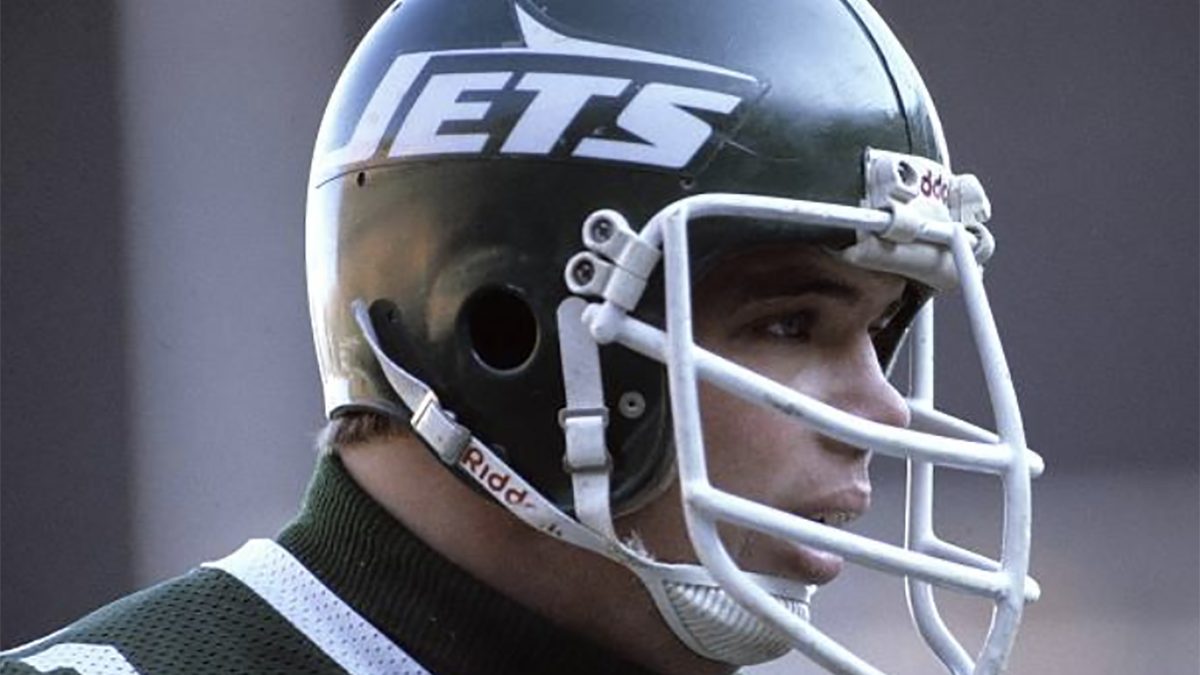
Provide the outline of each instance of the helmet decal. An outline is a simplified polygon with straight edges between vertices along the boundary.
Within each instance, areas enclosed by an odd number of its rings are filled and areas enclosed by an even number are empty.
[[[555,32],[517,4],[514,9],[524,46],[415,52],[397,55],[376,85],[348,139],[322,153],[319,140],[313,178],[321,182],[374,158],[385,162],[435,156],[544,156],[611,161],[677,170],[692,165],[716,134],[736,126],[737,112],[764,90],[762,84],[751,75],[710,64],[655,52],[575,38]]]

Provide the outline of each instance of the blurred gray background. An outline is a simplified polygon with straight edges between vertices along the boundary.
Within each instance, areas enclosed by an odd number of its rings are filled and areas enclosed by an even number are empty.
[[[38,636],[117,596],[225,554],[250,536],[270,536],[294,512],[313,462],[312,438],[322,419],[303,290],[303,211],[309,154],[326,97],[354,43],[384,5],[377,0],[119,1],[5,0],[0,15],[2,178],[0,260],[0,646],[9,647]],[[1029,438],[1050,466],[1035,486],[1034,569],[1045,595],[1028,613],[1010,673],[1187,675],[1200,672],[1200,554],[1198,312],[1198,21],[1196,0],[1057,2],[881,2],[877,5],[912,53],[940,107],[957,169],[979,173],[993,201],[999,252],[988,272],[989,287],[1024,406]],[[818,599],[818,618],[833,633],[896,673],[938,672],[910,631],[898,581],[854,569]],[[942,530],[956,540],[996,548],[998,491],[992,484],[940,473]],[[959,311],[943,302],[939,399],[954,412],[980,417],[985,403]],[[877,506],[859,529],[900,540],[903,469],[882,459],[876,463]],[[948,599],[948,611],[976,638],[987,624],[979,605]],[[795,658],[761,669],[761,673],[817,672]]]

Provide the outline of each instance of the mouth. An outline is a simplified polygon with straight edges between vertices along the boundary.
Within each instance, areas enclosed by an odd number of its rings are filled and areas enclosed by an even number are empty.
[[[832,509],[832,510],[825,511],[803,516],[808,519],[826,525],[837,528],[841,528],[859,518],[861,513],[845,510]]]
[[[796,515],[828,527],[842,529],[859,518],[869,506],[869,493],[861,490],[853,490],[841,493],[833,497],[815,501],[797,512]],[[819,585],[828,584],[840,574],[844,565],[844,560],[840,555],[797,542],[789,542],[788,565],[794,575],[808,583]]]

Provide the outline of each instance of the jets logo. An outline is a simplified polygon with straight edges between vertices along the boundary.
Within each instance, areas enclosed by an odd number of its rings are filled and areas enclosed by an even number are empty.
[[[517,5],[516,14],[525,46],[421,52],[398,55],[383,74],[346,139],[322,139],[313,174],[319,182],[364,163],[426,159],[431,157],[534,156],[610,161],[667,169],[682,169],[696,162],[715,136],[733,128],[741,110],[764,89],[753,76],[710,64],[649,51],[573,38],[553,31]]]

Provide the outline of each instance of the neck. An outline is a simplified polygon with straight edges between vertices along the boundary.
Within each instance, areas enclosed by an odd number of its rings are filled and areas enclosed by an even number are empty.
[[[672,635],[659,616],[647,592],[633,574],[612,561],[554,539],[529,528],[497,504],[472,491],[414,438],[406,437],[343,448],[339,454],[349,474],[362,489],[397,520],[440,554],[495,590],[575,634],[588,636],[608,648],[659,673],[729,673],[733,668],[697,657]],[[533,575],[526,570],[545,570]]]

